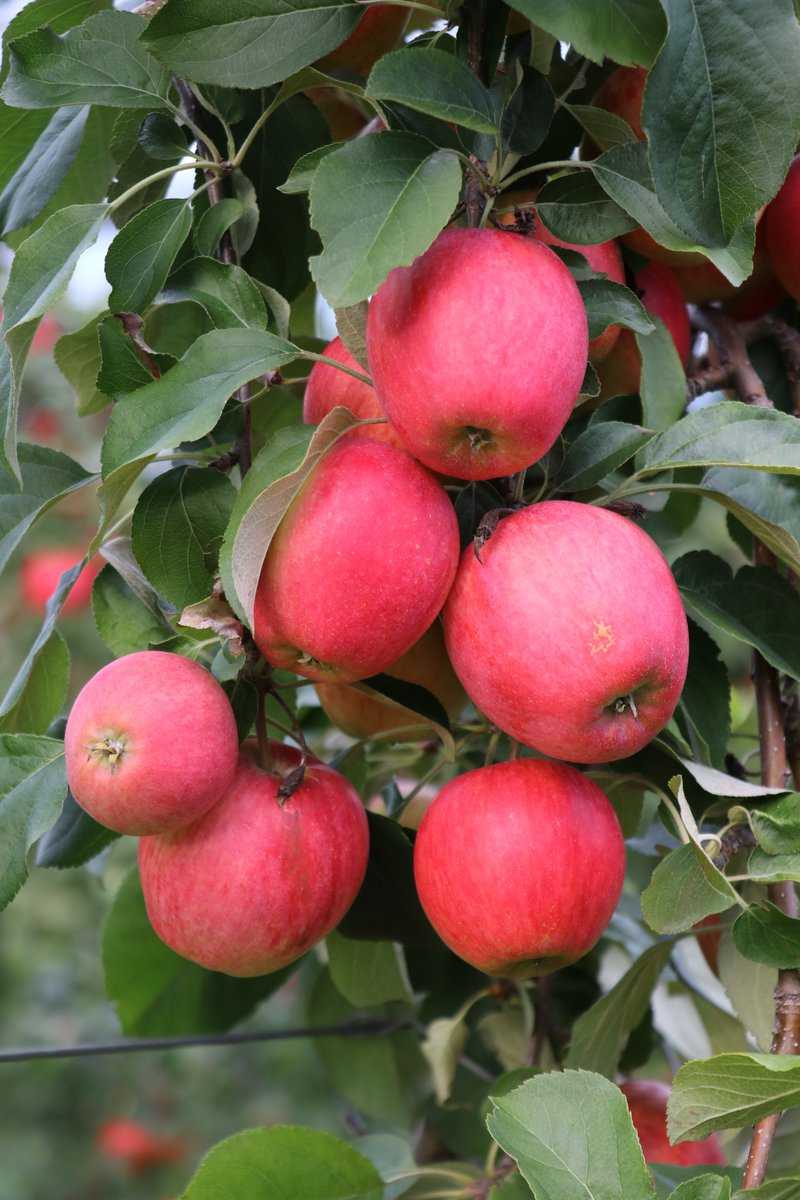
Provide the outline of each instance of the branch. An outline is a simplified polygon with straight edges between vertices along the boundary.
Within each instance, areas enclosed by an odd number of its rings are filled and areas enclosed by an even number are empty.
[[[764,397],[760,377],[756,385],[757,374],[746,374],[744,394],[741,384],[741,353],[747,345],[766,338],[774,341],[783,358],[787,377],[791,388],[794,414],[800,417],[800,332],[778,317],[770,314],[753,321],[737,322],[716,309],[701,309],[695,314],[694,325],[709,334],[719,350],[721,361],[692,374],[687,380],[687,400],[692,400],[705,392],[727,387],[736,387],[744,401],[771,407],[769,400]],[[748,394],[753,386],[760,399],[751,401]],[[752,371],[746,352],[744,356]]]
[[[710,368],[714,373],[715,379],[724,379],[735,388],[744,402],[759,407],[772,407],[761,379],[747,355],[746,344],[736,321],[720,311],[709,309],[698,309],[694,322],[696,327],[707,333],[718,349],[720,361],[718,368]]]

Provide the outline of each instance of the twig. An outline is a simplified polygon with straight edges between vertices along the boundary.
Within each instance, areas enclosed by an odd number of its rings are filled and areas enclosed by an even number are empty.
[[[115,314],[132,344],[136,354],[151,376],[155,381],[161,377],[161,372],[151,347],[145,341],[142,333],[143,327],[143,320],[138,314],[131,312],[124,312]]]
[[[719,352],[720,362],[717,372],[727,371],[730,384],[735,388],[744,402],[759,407],[772,407],[761,379],[747,355],[746,344],[735,320],[722,312],[710,309],[698,309],[694,322],[697,327],[707,333],[714,341]]]

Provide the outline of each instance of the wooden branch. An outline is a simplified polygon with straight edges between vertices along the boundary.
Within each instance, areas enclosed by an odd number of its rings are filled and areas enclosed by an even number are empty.
[[[775,343],[782,356],[791,390],[794,414],[800,418],[800,332],[783,320],[771,314],[751,321],[737,322],[717,309],[699,309],[694,316],[694,326],[710,335],[719,352],[720,361],[692,374],[687,381],[687,400],[691,400],[707,391],[728,387],[735,387],[745,401],[768,407],[771,403],[764,396],[763,385],[756,373],[747,373],[743,381],[739,374],[741,366],[740,355],[733,347],[744,347],[756,341],[768,338]],[[751,390],[761,398],[749,400]]]
[[[695,316],[695,326],[710,335],[717,347],[720,359],[717,378],[722,378],[725,371],[729,385],[735,388],[744,402],[759,407],[772,407],[761,379],[747,355],[746,344],[736,321],[719,310],[700,308]]]

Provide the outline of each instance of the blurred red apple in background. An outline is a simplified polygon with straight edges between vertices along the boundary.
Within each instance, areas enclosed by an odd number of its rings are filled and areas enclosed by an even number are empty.
[[[47,602],[57,587],[61,576],[84,557],[84,546],[34,550],[23,559],[20,568],[20,580],[23,602],[38,615],[44,613]],[[73,615],[87,608],[90,602],[92,587],[95,578],[105,563],[99,557],[89,561],[76,580],[61,610],[62,615]]]
[[[96,1145],[106,1157],[124,1164],[132,1174],[141,1174],[164,1165],[181,1161],[189,1151],[186,1143],[180,1138],[155,1134],[137,1121],[124,1118],[113,1118],[99,1126],[96,1137]]]
[[[671,1088],[665,1083],[652,1080],[635,1080],[619,1085],[628,1102],[633,1122],[647,1162],[688,1166],[706,1165],[710,1166],[725,1165],[726,1161],[717,1134],[712,1134],[703,1140],[682,1142],[674,1146],[670,1144],[667,1132],[666,1110]]]

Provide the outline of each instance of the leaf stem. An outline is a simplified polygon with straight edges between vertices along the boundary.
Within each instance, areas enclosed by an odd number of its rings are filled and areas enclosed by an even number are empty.
[[[311,361],[320,362],[344,372],[352,377],[369,386],[373,387],[372,379],[367,374],[352,368],[348,367],[342,363],[326,355],[304,350],[297,356]]]
[[[579,169],[591,169],[591,163],[573,159],[568,160],[555,160],[543,163],[539,163],[508,176],[501,181],[504,190],[520,180],[530,175],[554,170],[574,168]]]
[[[219,163],[199,159],[188,163],[181,163],[164,168],[137,182],[115,199],[109,206],[107,212],[108,217],[121,207],[130,199],[140,191],[161,179],[167,178],[181,171],[203,169],[219,172]]]

